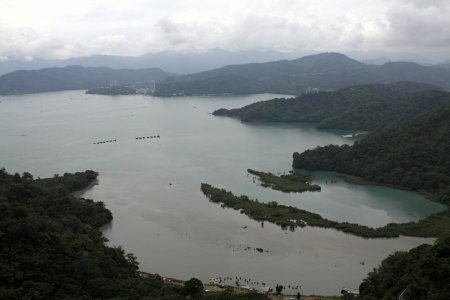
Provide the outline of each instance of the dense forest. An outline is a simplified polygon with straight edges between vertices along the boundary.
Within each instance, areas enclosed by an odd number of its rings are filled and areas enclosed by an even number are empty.
[[[372,182],[402,187],[426,193],[434,200],[450,205],[450,106],[444,106],[431,112],[425,113],[414,119],[399,125],[394,128],[388,128],[372,134],[351,146],[346,145],[340,146],[331,145],[306,151],[300,154],[294,152],[293,159],[293,167],[314,170],[331,170],[361,177]]]
[[[147,274],[143,276],[138,275],[138,263],[134,255],[125,253],[121,247],[109,247],[105,245],[106,240],[102,235],[99,228],[112,220],[112,216],[103,203],[75,197],[72,193],[88,186],[97,178],[97,172],[88,171],[45,179],[35,179],[28,173],[11,175],[1,168],[0,176],[0,299],[162,299],[183,299],[187,296],[206,299],[267,299],[262,295],[247,294],[238,296],[228,293],[210,296],[202,295],[203,287],[196,279],[189,280],[182,286],[168,284],[158,275]]]
[[[256,63],[237,65],[231,65],[203,72],[167,78],[160,83],[156,92],[157,96],[187,95],[247,94],[256,93],[272,93],[300,95],[310,88],[322,90],[338,89],[354,85],[373,83],[390,83],[398,81],[416,81],[435,85],[445,89],[450,89],[450,70],[444,67],[430,66],[422,66],[414,63],[402,62],[389,62],[381,66],[365,64],[338,53],[323,53],[312,55],[293,60],[283,60],[264,63]]]
[[[450,237],[440,239],[434,246],[426,245],[422,245],[413,249],[408,252],[397,252],[384,259],[380,266],[372,272],[369,273],[367,277],[359,287],[361,300],[381,300],[400,299],[421,300],[425,299],[444,300],[450,299]]]
[[[316,122],[318,128],[327,128],[351,130],[364,130],[372,131],[384,127],[394,125],[437,107],[445,103],[450,104],[450,93],[440,91],[437,87],[425,84],[410,82],[399,82],[385,85],[377,84],[354,86],[331,92],[303,95],[296,98],[286,99],[276,99],[254,103],[239,109],[217,109],[213,114],[217,116],[227,116],[239,118],[244,122]]]

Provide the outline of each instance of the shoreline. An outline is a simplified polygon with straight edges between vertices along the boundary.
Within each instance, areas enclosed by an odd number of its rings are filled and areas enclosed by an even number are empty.
[[[232,290],[233,294],[246,294],[256,292],[260,294],[266,295],[270,299],[279,300],[283,300],[296,299],[296,294],[282,294],[278,295],[274,291],[265,293],[254,289],[242,287],[227,285],[223,285],[223,287],[217,284],[202,282],[204,287],[204,292],[207,294],[213,294],[225,292],[228,290]],[[308,295],[302,295],[301,298],[303,300],[329,300],[340,299],[340,296],[330,296]],[[182,287],[186,281],[180,279],[169,277],[162,277],[163,281],[167,284],[171,284],[180,287]],[[138,270],[137,272],[140,277],[146,278],[151,276],[160,275]]]

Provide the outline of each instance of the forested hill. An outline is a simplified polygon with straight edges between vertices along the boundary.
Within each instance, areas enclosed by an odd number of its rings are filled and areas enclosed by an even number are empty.
[[[227,94],[272,93],[291,94],[298,95],[304,93],[307,88],[317,88],[321,90],[338,89],[352,85],[372,83],[390,83],[398,81],[414,81],[432,84],[450,90],[450,69],[437,66],[422,66],[414,63],[400,62],[390,62],[380,66],[365,64],[338,53],[324,53],[316,55],[307,56],[294,60],[286,60],[263,63],[257,63],[227,66],[209,71],[169,78],[159,84],[155,94],[162,96],[184,95]]]
[[[334,92],[324,92],[316,94],[310,94],[288,99],[276,99],[254,103],[239,109],[220,109],[214,112],[213,115],[236,117],[245,122],[316,122],[318,128],[330,128],[352,130],[373,130],[393,125],[414,117],[425,111],[431,110],[445,103],[450,103],[450,93],[445,92],[432,85],[410,82],[398,82],[390,85],[372,84],[348,87]]]
[[[262,299],[269,299],[264,295],[251,292],[238,295],[217,292],[203,295],[204,288],[200,280],[193,278],[185,282],[183,286],[167,283],[161,276],[145,273],[138,273],[138,259],[132,254],[126,254],[121,247],[109,247],[99,228],[112,220],[112,214],[102,203],[75,197],[73,192],[87,187],[95,181],[98,174],[93,171],[80,172],[44,179],[34,179],[30,173],[9,175],[4,169],[0,169],[0,299],[50,299],[128,299],[132,300],[149,299],[163,299],[180,300],[189,298],[198,299]]]
[[[141,278],[136,274],[137,266],[136,258],[130,254],[126,255],[121,248],[112,248],[105,245],[105,240],[98,228],[112,220],[112,215],[101,202],[76,198],[71,192],[86,187],[97,177],[97,173],[90,171],[60,176],[48,179],[34,179],[30,173],[10,175],[0,168],[0,299],[106,299],[114,297],[116,299],[141,299],[145,296],[160,296],[164,291],[167,295],[179,293],[164,285],[162,279],[157,277]]]
[[[360,300],[390,299],[410,299],[419,300],[428,299],[445,300],[450,299],[450,288],[449,284],[450,264],[450,237],[440,239],[434,246],[426,245],[422,245],[407,252],[397,252],[384,259],[381,265],[376,269],[368,274],[368,276],[359,287],[360,295]],[[403,298],[398,296],[403,293]]]
[[[16,71],[0,76],[0,94],[14,94],[44,92],[78,89],[88,89],[97,88],[101,86],[109,86],[110,81],[116,81],[122,85],[137,82],[142,82],[159,81],[173,74],[165,72],[160,69],[155,68],[143,69],[113,69],[102,67],[93,67],[69,66],[61,68],[51,68],[29,71]]]
[[[434,200],[450,204],[450,106],[446,105],[433,111],[421,115],[412,120],[392,128],[382,130],[367,137],[351,146],[346,145],[342,146],[331,145],[306,151],[300,154],[294,152],[293,159],[293,167],[314,170],[327,170],[340,172],[361,177],[369,181],[385,184],[399,186],[414,190],[428,193]]]

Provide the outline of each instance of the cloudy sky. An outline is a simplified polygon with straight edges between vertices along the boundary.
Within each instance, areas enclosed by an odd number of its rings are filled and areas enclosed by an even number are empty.
[[[323,51],[351,51],[395,53],[413,53],[425,57],[437,59],[450,59],[450,0],[444,0],[152,0],[38,0],[0,0],[0,61],[15,58],[31,60],[37,58],[63,58],[94,54],[138,55],[166,50],[186,52],[204,51],[214,48],[230,50],[274,50],[287,52],[308,50]]]

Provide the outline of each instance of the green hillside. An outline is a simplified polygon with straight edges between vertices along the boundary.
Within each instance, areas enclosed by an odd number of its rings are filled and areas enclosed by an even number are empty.
[[[422,245],[413,249],[408,252],[397,252],[384,259],[380,266],[368,275],[359,288],[361,297],[360,300],[379,300],[400,299],[421,300],[426,299],[445,300],[450,299],[450,286],[449,282],[450,274],[450,237],[440,239],[434,246],[426,245]],[[399,298],[401,294],[403,298]]]
[[[138,263],[134,254],[126,254],[121,247],[109,247],[99,228],[112,220],[111,212],[105,208],[104,203],[75,197],[72,193],[88,186],[97,178],[97,172],[88,171],[45,179],[34,179],[30,173],[10,175],[4,169],[0,169],[0,299],[128,299],[132,300],[149,299],[184,299],[188,296],[198,299],[267,299],[264,295],[251,293],[237,295],[230,293],[215,293],[202,295],[203,287],[201,283],[194,286],[188,283],[198,283],[198,279],[192,279],[183,284],[169,284],[159,276],[146,273],[142,277],[138,271]]]
[[[109,85],[110,81],[117,81],[119,84],[124,85],[136,82],[142,82],[159,81],[171,75],[173,75],[156,68],[142,69],[131,70],[133,69],[113,69],[102,67],[93,67],[70,66],[62,68],[51,68],[29,71],[16,71],[0,76],[0,94],[13,94],[32,93],[54,91],[82,89],[91,89]]]
[[[422,66],[414,63],[400,62],[390,62],[381,66],[365,64],[338,53],[324,53],[304,57],[294,60],[284,60],[265,63],[257,63],[237,65],[232,65],[208,71],[168,78],[160,83],[155,94],[160,96],[183,95],[232,94],[273,93],[301,95],[309,88],[316,88],[323,91],[332,89],[336,90],[347,86],[374,83],[390,83],[398,81],[416,81],[435,85],[445,89],[450,89],[450,70],[442,67],[432,66]]]
[[[216,110],[213,114],[217,116],[227,116],[239,118],[244,122],[316,122],[318,128],[328,128],[352,130],[372,130],[396,124],[413,117],[423,112],[428,111],[445,103],[450,103],[450,94],[430,85],[411,82],[399,82],[385,85],[373,84],[348,87],[334,92],[324,92],[316,94],[311,94],[289,99],[276,99],[254,103],[239,109],[233,109],[229,110],[223,109]]]
[[[402,187],[430,194],[434,200],[450,205],[450,106],[447,105],[390,129],[386,129],[368,136],[360,142],[356,142],[353,146],[344,145],[340,146],[331,145],[306,151],[300,154],[294,152],[293,159],[293,167],[314,170],[329,170],[359,176],[369,181]]]

